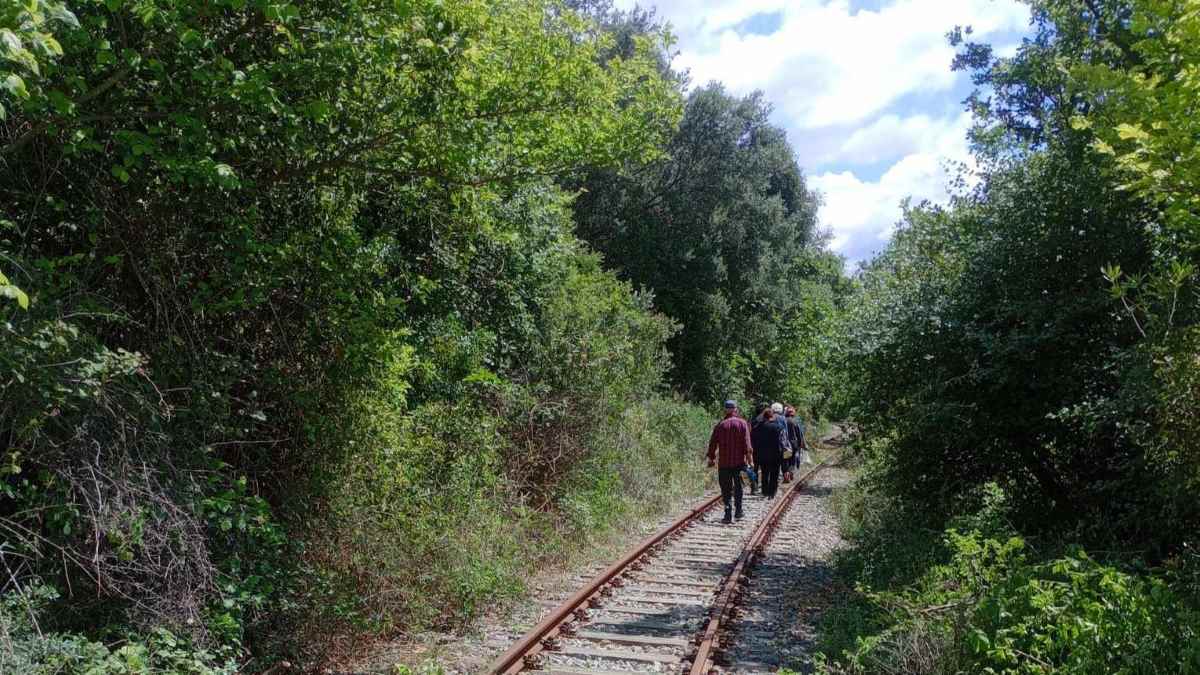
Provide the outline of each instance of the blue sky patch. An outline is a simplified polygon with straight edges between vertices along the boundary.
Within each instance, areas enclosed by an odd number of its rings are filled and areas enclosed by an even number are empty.
[[[874,12],[883,8],[886,3],[882,0],[850,0],[849,5],[850,13],[854,14],[860,11],[870,11]]]
[[[773,34],[779,30],[783,22],[783,11],[777,11],[768,13],[756,13],[743,20],[734,26],[734,30],[740,35],[759,35],[768,36]]]

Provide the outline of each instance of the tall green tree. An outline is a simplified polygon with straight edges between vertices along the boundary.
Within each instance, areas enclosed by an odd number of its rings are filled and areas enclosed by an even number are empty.
[[[758,94],[736,99],[717,84],[709,84],[690,93],[678,131],[668,144],[665,159],[647,164],[626,166],[622,171],[593,171],[580,182],[575,211],[580,235],[604,254],[606,263],[636,285],[654,290],[657,306],[684,326],[671,345],[676,358],[673,371],[675,383],[699,398],[717,398],[742,390],[779,334],[779,326],[800,304],[797,284],[811,264],[810,254],[822,243],[815,224],[819,199],[809,190],[783,130],[769,123],[770,108]]]

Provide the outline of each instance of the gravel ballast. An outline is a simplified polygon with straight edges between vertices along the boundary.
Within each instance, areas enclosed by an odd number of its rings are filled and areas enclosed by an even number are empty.
[[[834,553],[844,545],[832,504],[832,494],[848,485],[852,478],[850,472],[838,466],[830,466],[819,473],[799,492],[781,521],[746,585],[735,620],[725,629],[722,671],[736,673],[772,673],[783,667],[805,673],[812,672],[812,655],[818,619],[833,596],[831,561]]]

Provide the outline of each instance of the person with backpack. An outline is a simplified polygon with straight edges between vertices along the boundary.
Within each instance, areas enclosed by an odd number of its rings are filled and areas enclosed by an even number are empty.
[[[785,410],[785,422],[787,426],[790,445],[792,450],[792,457],[785,462],[784,483],[790,482],[793,477],[793,471],[799,470],[801,454],[806,448],[803,423],[797,415],[794,407],[788,406]]]
[[[794,456],[794,446],[791,438],[788,434],[787,441],[787,445],[781,451],[780,476],[785,479],[784,482],[790,479],[790,472]],[[785,433],[789,431],[787,427],[785,413],[786,408],[781,402],[775,402],[770,405],[775,418],[784,426]]]
[[[786,425],[781,416],[776,416],[773,409],[768,408],[763,411],[761,422],[751,430],[751,440],[762,486],[762,496],[766,499],[773,499],[777,493],[780,467],[785,449],[789,447]]]
[[[752,455],[749,424],[737,414],[737,403],[728,399],[724,404],[724,419],[715,426],[711,434],[707,452],[708,466],[718,466],[718,477],[724,509],[723,523],[728,524],[732,523],[734,518],[743,519],[743,495],[741,481],[741,473],[751,461]],[[731,498],[736,510],[736,514],[731,512]]]

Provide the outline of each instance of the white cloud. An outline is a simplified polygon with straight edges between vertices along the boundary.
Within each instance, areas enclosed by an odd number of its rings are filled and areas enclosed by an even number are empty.
[[[1022,29],[1028,22],[1028,8],[1011,0],[897,0],[875,11],[852,11],[849,0],[801,0],[790,2],[754,0],[747,2],[717,2],[702,9],[665,5],[661,11],[678,26],[681,42],[677,67],[690,69],[696,83],[719,80],[738,93],[762,88],[797,128],[809,128],[851,123],[872,117],[906,95],[945,92],[954,86],[956,75],[948,68],[955,52],[943,35],[955,25],[972,25],[975,39],[985,39],[991,34]],[[770,35],[739,35],[731,26],[751,16],[766,11],[781,11],[784,19],[779,30]]]
[[[637,0],[644,4],[657,4],[659,16],[670,21],[679,39],[676,68],[689,68],[695,85],[718,79],[733,93],[744,94],[759,88],[775,106],[774,121],[786,129],[812,186],[825,194],[820,220],[833,231],[832,247],[856,262],[883,248],[901,214],[898,206],[905,197],[943,202],[947,199],[945,161],[970,161],[965,136],[971,118],[958,110],[959,99],[952,93],[967,77],[949,70],[954,53],[944,35],[956,25],[973,27],[972,40],[999,42],[1002,54],[1014,52],[1016,35],[1028,29],[1029,8],[1017,0],[880,0],[878,9],[862,9],[848,0]],[[780,13],[780,29],[769,35],[739,34],[734,27],[758,13]],[[890,165],[876,180],[864,179],[862,171]],[[626,8],[636,0],[617,0]]]
[[[969,170],[974,167],[967,155],[950,156],[932,152],[917,152],[907,155],[894,164],[876,181],[863,181],[850,171],[820,173],[809,178],[809,185],[822,193],[824,201],[820,214],[821,223],[832,231],[831,248],[853,261],[866,259],[884,247],[901,215],[900,206],[904,199],[911,198],[914,205],[924,200],[944,204],[950,199],[948,186],[962,164]]]
[[[871,165],[894,160],[916,153],[921,152],[959,159],[964,158],[967,154],[966,134],[971,125],[971,115],[964,111],[957,115],[935,118],[923,113],[902,117],[895,114],[887,114],[876,119],[868,125],[855,128],[836,149],[829,150],[820,160],[819,164],[839,163],[844,164]]]
[[[968,170],[975,168],[965,136],[972,122],[970,114],[965,112],[940,119],[921,114],[903,118],[893,115],[886,115],[852,132],[832,155],[835,162],[868,164],[896,161],[876,181],[864,181],[850,171],[827,171],[810,176],[809,185],[823,193],[824,203],[820,213],[821,224],[832,232],[831,248],[853,261],[861,260],[882,249],[900,217],[900,203],[910,196],[915,204],[924,200],[944,204],[949,198],[947,186],[959,166],[965,165]]]

